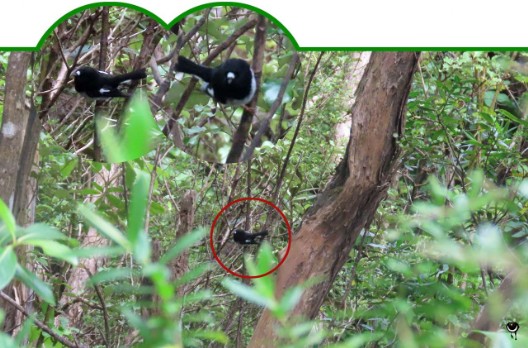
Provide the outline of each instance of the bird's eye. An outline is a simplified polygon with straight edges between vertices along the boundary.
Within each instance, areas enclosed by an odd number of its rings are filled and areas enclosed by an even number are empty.
[[[82,75],[81,74],[81,72],[79,71],[77,71],[74,73],[78,76]]]

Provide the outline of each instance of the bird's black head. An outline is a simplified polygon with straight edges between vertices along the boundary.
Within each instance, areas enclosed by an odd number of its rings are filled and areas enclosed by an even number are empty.
[[[82,66],[75,70],[74,70],[72,74],[73,74],[74,78],[87,77],[91,77],[98,76],[98,74],[99,74],[97,70],[91,67],[87,66]]]
[[[209,93],[218,101],[223,104],[239,105],[249,103],[256,93],[256,81],[252,70],[248,62],[242,59],[232,58],[227,60],[215,69],[209,87],[215,93]]]
[[[227,60],[218,68],[220,72],[224,74],[225,82],[228,84],[232,84],[238,77],[243,76],[249,76],[251,70],[248,62],[242,59],[232,58]]]

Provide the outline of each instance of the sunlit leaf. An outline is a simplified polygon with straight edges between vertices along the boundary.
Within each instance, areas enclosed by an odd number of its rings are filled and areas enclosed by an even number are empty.
[[[29,288],[35,292],[40,298],[51,305],[55,305],[55,300],[52,289],[48,284],[44,282],[35,275],[26,269],[19,265],[17,265],[16,273],[16,277]]]
[[[108,162],[113,163],[119,163],[136,159],[146,154],[153,149],[156,143],[162,139],[162,134],[157,125],[154,119],[146,96],[141,93],[137,93],[131,100],[128,105],[124,115],[122,117],[120,129],[118,133],[103,117],[96,118],[96,122],[97,130],[100,135],[102,147]]]
[[[12,248],[9,246],[4,248],[0,247],[0,290],[6,287],[10,282],[13,278],[15,274],[17,265],[17,258],[15,253]]]
[[[148,193],[150,177],[146,172],[138,172],[136,176],[136,180],[133,185],[132,190],[131,197],[129,205],[127,231],[128,238],[132,246],[133,253],[138,261],[143,264],[150,258],[150,244],[144,228],[147,206]]]
[[[14,241],[15,238],[16,222],[14,217],[9,209],[2,199],[0,199],[0,218],[4,224],[0,224],[0,228],[6,228]]]
[[[79,214],[83,216],[89,224],[95,228],[100,233],[107,238],[119,245],[126,250],[130,250],[130,243],[123,234],[110,223],[96,213],[84,206],[80,205],[78,209]]]

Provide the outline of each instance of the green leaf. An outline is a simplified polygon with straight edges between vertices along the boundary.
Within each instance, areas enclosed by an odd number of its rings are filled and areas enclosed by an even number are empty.
[[[274,309],[277,305],[275,301],[266,297],[262,295],[255,289],[239,282],[228,278],[222,281],[222,285],[234,294],[248,301],[253,303],[270,309]]]
[[[127,233],[129,241],[132,245],[132,251],[139,263],[143,264],[150,258],[150,244],[144,228],[147,205],[150,176],[144,172],[138,172],[132,190],[128,216]]]
[[[26,269],[19,265],[17,265],[16,273],[16,277],[21,281],[28,287],[34,291],[40,298],[51,305],[55,305],[55,301],[53,293],[51,287]]]
[[[210,263],[204,263],[194,267],[180,277],[174,280],[173,285],[176,287],[186,284],[199,277],[204,273],[212,268]]]
[[[47,255],[68,262],[74,266],[78,265],[78,258],[73,253],[71,249],[67,246],[58,242],[51,240],[37,240],[33,239],[25,242],[27,244],[37,246],[43,249],[43,252]]]
[[[430,192],[432,196],[433,200],[434,203],[438,205],[443,205],[445,201],[445,199],[449,197],[449,193],[448,189],[442,186],[437,178],[433,176],[431,176],[428,181]]]
[[[504,109],[499,109],[498,112],[499,113],[518,124],[521,124],[526,127],[527,125],[528,127],[528,122],[525,121],[517,117],[513,114]]]
[[[162,134],[153,117],[147,97],[141,91],[134,95],[127,107],[124,114],[121,118],[122,121],[119,134],[104,117],[96,117],[96,127],[100,137],[103,150],[109,163],[120,163],[136,159],[146,154],[151,151],[159,140],[162,139]]]
[[[286,312],[290,312],[297,304],[300,300],[303,292],[303,288],[300,286],[296,286],[292,288],[290,288],[286,291],[282,297],[279,302],[279,307]]]
[[[109,239],[128,251],[130,251],[131,247],[130,243],[122,233],[110,223],[96,213],[92,211],[87,207],[80,204],[78,208],[78,213],[83,216],[85,220],[101,234],[105,237]]]
[[[60,173],[62,178],[67,178],[76,167],[78,163],[78,157],[75,157],[69,161],[61,168]]]
[[[162,301],[169,301],[174,295],[175,290],[173,285],[169,282],[170,274],[168,268],[158,263],[153,263],[146,265],[143,269],[143,275],[150,278],[155,286],[157,294],[159,295]]]
[[[98,284],[106,282],[119,281],[119,280],[130,279],[136,272],[129,268],[110,268],[112,269],[107,269],[100,271],[91,277],[90,276],[89,284]]]
[[[221,331],[217,331],[198,329],[196,330],[186,330],[185,335],[191,337],[213,341],[222,344],[228,344],[229,340],[228,336],[224,333]]]
[[[0,347],[7,348],[16,348],[20,347],[15,341],[12,337],[4,333],[0,333]]]
[[[22,243],[28,243],[33,240],[63,240],[68,238],[56,229],[48,225],[40,223],[36,223],[27,227],[19,228],[20,233],[19,242]]]
[[[249,272],[252,276],[261,275],[266,273],[270,271],[273,267],[273,262],[274,258],[272,252],[270,244],[268,242],[264,242],[259,249],[257,257],[257,262],[256,266],[250,258],[246,258],[246,266]],[[271,300],[274,300],[274,291],[275,293],[274,278],[269,275],[262,277],[254,279],[255,288],[259,294]]]
[[[0,228],[3,228],[4,225],[6,227],[13,241],[16,239],[15,230],[16,232],[16,221],[14,217],[8,207],[3,201],[4,200],[0,199],[0,218],[3,222],[4,224],[2,227],[0,224]]]
[[[153,216],[160,215],[164,213],[165,213],[166,209],[165,202],[162,202],[165,204],[160,204],[162,203],[152,201],[150,204],[150,215]]]
[[[131,326],[138,330],[139,330],[140,333],[142,337],[149,337],[151,336],[151,332],[148,326],[146,321],[142,317],[138,315],[133,311],[129,309],[125,309],[121,312],[125,317]]]
[[[199,290],[201,291],[197,291],[190,293],[186,294],[184,298],[182,298],[182,301],[186,304],[184,305],[188,305],[201,302],[210,300],[213,296],[213,294],[211,290]]]
[[[261,246],[258,251],[257,260],[257,269],[258,274],[263,274],[268,272],[277,264],[277,260],[274,258],[271,246],[266,240]]]
[[[198,126],[194,126],[186,129],[185,132],[189,135],[193,135],[201,133],[207,131],[207,128]]]
[[[206,229],[202,227],[194,230],[190,233],[186,234],[176,241],[175,245],[170,249],[161,257],[159,261],[161,264],[165,264],[182,253],[184,251],[202,239],[206,234]]]
[[[76,193],[82,195],[88,196],[89,195],[96,195],[101,193],[102,192],[98,189],[92,188],[88,188],[86,189],[76,190],[72,190],[72,193]]]
[[[519,185],[518,191],[520,195],[524,197],[524,198],[528,198],[528,179],[524,179]]]
[[[263,99],[270,107],[274,103],[278,96],[282,82],[282,80],[273,79],[275,80],[268,80],[262,84],[263,95]],[[290,102],[292,98],[291,96],[291,92],[293,85],[290,80],[287,87],[282,100],[281,105]]]
[[[6,287],[15,275],[17,264],[17,259],[16,254],[11,246],[4,248],[0,248],[0,290]]]
[[[382,338],[383,334],[379,332],[373,332],[375,333],[367,332],[362,333],[357,333],[347,340],[333,345],[330,347],[335,348],[358,348],[365,347],[367,343],[375,341]]]
[[[468,197],[470,198],[474,198],[478,197],[481,191],[482,186],[484,182],[484,173],[480,170],[476,170],[471,173],[469,177],[470,179],[471,185],[468,191]]]

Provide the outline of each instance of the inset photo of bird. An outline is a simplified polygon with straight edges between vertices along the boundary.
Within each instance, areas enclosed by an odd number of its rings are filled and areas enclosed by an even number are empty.
[[[137,114],[141,110],[150,110],[149,95],[157,89],[149,64],[158,44],[162,37],[168,35],[168,31],[153,19],[133,9],[107,6],[80,10],[55,27],[35,55],[32,71],[35,88],[35,109],[47,137],[53,143],[76,156],[82,156],[98,162],[105,162],[109,160],[96,125],[101,124],[101,128],[112,129],[115,136],[111,143],[122,152],[130,151],[134,156],[143,156],[153,149],[149,144],[165,140],[164,136],[156,135],[147,124],[155,126],[158,134],[160,128],[153,117],[155,109]],[[125,18],[135,25],[124,25],[112,18]],[[132,109],[130,103],[136,95],[140,96]],[[131,119],[139,120],[140,125],[131,123]],[[130,158],[129,154],[123,154],[122,158]],[[127,119],[135,111],[134,117]]]
[[[256,81],[254,73],[249,64],[245,60],[233,58],[227,60],[217,67],[212,68],[197,64],[182,56],[179,56],[175,71],[193,75],[200,78],[204,83],[201,89],[218,103],[230,105],[246,105],[252,100],[256,92]]]
[[[146,69],[142,69],[118,75],[112,75],[107,72],[98,70],[88,66],[83,66],[73,71],[75,91],[88,98],[98,99],[117,98],[129,98],[131,95],[121,91],[126,82],[144,79],[147,78]]]
[[[163,107],[158,116],[165,118],[164,133],[175,145],[191,155],[212,163],[234,163],[248,160],[264,148],[271,146],[285,137],[288,131],[298,120],[304,88],[301,61],[291,41],[274,21],[248,9],[226,6],[221,6],[201,10],[190,14],[174,26],[178,28],[169,37],[162,39],[155,56],[157,64],[154,70],[159,73],[160,81],[168,84],[168,93],[155,101]]]

